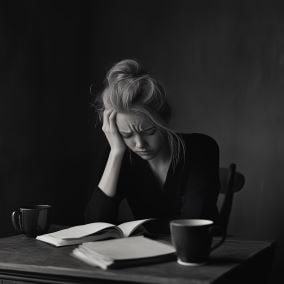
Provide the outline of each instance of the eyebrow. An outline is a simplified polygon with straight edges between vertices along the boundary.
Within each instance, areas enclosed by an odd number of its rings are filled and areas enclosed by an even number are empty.
[[[154,126],[149,126],[149,127],[138,131],[138,132],[142,132],[150,130],[156,127]],[[130,134],[133,132],[131,131],[123,131],[123,130],[119,132],[122,134]]]

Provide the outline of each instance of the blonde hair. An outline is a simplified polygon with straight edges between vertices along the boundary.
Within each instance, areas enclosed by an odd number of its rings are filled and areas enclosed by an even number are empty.
[[[180,153],[182,152],[184,157],[185,148],[183,140],[173,131],[167,127],[169,121],[171,116],[171,111],[166,99],[166,94],[164,89],[159,82],[154,79],[146,72],[142,68],[138,62],[130,59],[126,59],[117,63],[107,72],[105,86],[101,94],[97,99],[96,104],[100,119],[102,119],[104,109],[112,109],[118,112],[135,112],[142,113],[147,116],[158,129],[165,133],[169,144],[173,165],[176,165],[180,157]]]

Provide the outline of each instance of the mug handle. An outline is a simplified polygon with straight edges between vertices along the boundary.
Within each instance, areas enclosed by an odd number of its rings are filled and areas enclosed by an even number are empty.
[[[213,236],[214,234],[214,230],[217,230],[219,233],[221,230],[221,235],[222,233],[221,237],[220,241],[219,241],[211,247],[211,252],[223,244],[226,238],[226,233],[225,229],[224,231],[222,227],[218,226],[214,226],[211,228],[211,232]]]
[[[14,228],[19,232],[22,232],[21,219],[21,212],[18,210],[14,211],[13,210],[11,217]]]

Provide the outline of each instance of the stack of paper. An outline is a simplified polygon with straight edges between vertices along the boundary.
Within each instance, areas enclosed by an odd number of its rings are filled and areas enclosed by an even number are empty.
[[[72,255],[89,264],[104,269],[111,267],[118,267],[128,265],[132,265],[151,262],[163,261],[175,258],[175,249],[170,243],[166,243],[155,240],[152,240],[142,236],[136,236],[138,237],[133,237],[118,239],[95,242],[90,242],[84,243],[77,248],[73,250]]]

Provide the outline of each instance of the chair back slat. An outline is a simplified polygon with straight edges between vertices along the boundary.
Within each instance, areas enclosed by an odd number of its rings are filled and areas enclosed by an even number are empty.
[[[223,201],[220,209],[219,216],[217,223],[218,226],[220,227],[227,233],[228,226],[231,212],[233,203],[234,193],[240,191],[243,187],[245,183],[245,178],[243,174],[239,172],[236,171],[236,164],[232,163],[233,164],[230,164],[229,168],[220,168],[219,175],[220,173],[220,194],[224,195]]]

